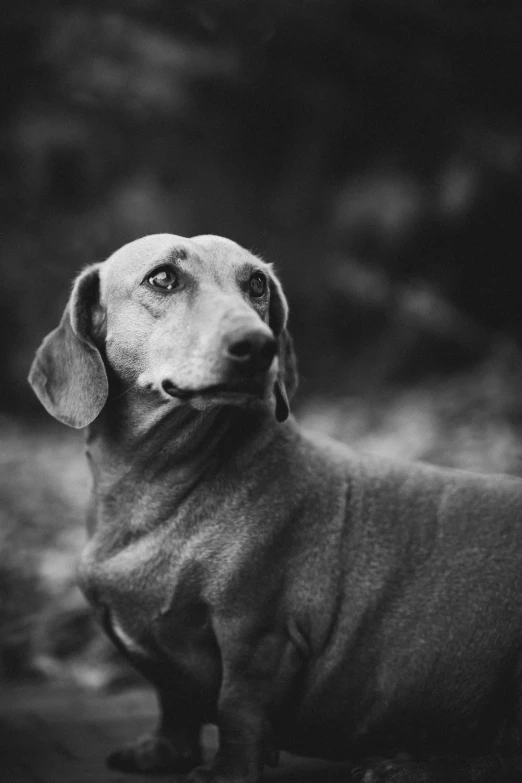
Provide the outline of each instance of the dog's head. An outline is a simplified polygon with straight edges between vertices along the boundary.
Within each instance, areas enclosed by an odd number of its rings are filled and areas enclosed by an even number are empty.
[[[285,296],[271,266],[228,239],[209,235],[186,239],[174,235],[162,234],[142,238],[122,247],[105,262],[88,267],[77,278],[59,326],[45,338],[36,355],[28,379],[44,407],[61,422],[79,428],[89,425],[103,410],[113,383],[122,390],[134,389],[149,400],[149,404],[176,407],[187,404],[201,410],[215,405],[245,405],[262,402],[271,405],[279,422],[289,416],[289,402],[297,384],[296,362],[287,325],[288,308]]]

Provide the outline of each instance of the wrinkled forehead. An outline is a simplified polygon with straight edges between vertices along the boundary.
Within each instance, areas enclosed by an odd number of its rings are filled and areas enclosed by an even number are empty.
[[[241,276],[260,268],[268,271],[270,267],[260,259],[231,240],[213,235],[204,235],[191,238],[186,238],[171,234],[158,234],[144,237],[128,244],[119,249],[102,264],[100,274],[104,291],[116,289],[124,292],[132,289],[141,283],[147,274],[162,264],[171,263],[192,275],[224,285],[234,282]]]

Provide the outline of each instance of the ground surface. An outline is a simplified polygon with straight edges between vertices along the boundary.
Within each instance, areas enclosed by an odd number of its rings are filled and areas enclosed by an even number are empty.
[[[117,746],[147,730],[154,724],[156,709],[154,697],[149,691],[138,689],[115,695],[106,695],[73,687],[41,686],[11,687],[0,692],[0,779],[3,783],[147,783],[178,780],[182,777],[129,775],[107,770],[104,763],[105,756]],[[281,782],[292,781],[302,783],[339,783],[347,780],[346,767],[314,760],[303,760],[283,754],[278,769],[267,772],[266,779]],[[215,731],[209,727],[204,730],[203,740],[208,761],[217,745]]]

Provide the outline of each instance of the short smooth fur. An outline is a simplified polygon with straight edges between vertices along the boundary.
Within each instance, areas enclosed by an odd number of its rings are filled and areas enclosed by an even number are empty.
[[[162,715],[155,731],[112,754],[109,764],[122,770],[187,772],[192,782],[255,783],[283,749],[299,754],[351,760],[364,782],[424,783],[517,780],[521,778],[522,482],[514,478],[478,475],[419,464],[402,464],[356,453],[338,442],[303,432],[288,411],[297,378],[284,294],[271,266],[228,239],[212,236],[185,238],[163,233],[137,240],[79,274],[60,324],[39,348],[29,378],[36,393],[51,415],[72,427],[84,427],[93,483],[88,519],[89,539],[79,567],[82,588],[112,640],[156,688]],[[200,766],[199,730],[206,721],[219,725],[219,749],[209,770]]]

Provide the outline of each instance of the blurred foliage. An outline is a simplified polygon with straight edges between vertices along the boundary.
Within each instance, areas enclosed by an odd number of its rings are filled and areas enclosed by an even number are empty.
[[[107,640],[102,637],[76,584],[76,562],[85,537],[84,517],[90,483],[81,436],[54,426],[39,429],[5,418],[0,418],[2,437],[0,444],[0,678],[51,677],[75,681],[87,687],[122,684],[134,676]]]
[[[276,263],[289,297],[302,381],[297,411],[304,424],[340,437],[355,446],[399,458],[418,458],[465,468],[522,474],[522,407],[520,402],[522,315],[519,279],[520,211],[522,204],[522,20],[518,2],[417,0],[119,0],[66,2],[30,0],[4,10],[0,30],[0,167],[0,266],[2,271],[0,417],[0,625],[0,676],[40,675],[68,677],[92,686],[115,684],[131,676],[98,633],[74,584],[74,564],[83,540],[83,513],[89,484],[79,436],[47,423],[25,380],[34,349],[60,317],[74,275],[86,264],[106,257],[121,244],[148,233],[166,231],[186,235],[213,233],[227,235]]]

